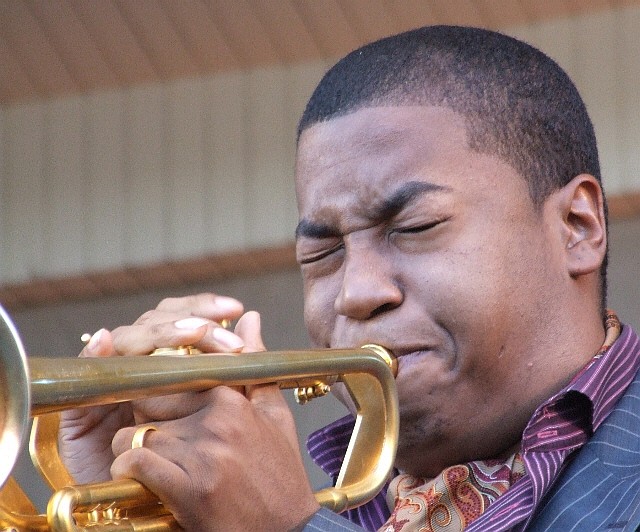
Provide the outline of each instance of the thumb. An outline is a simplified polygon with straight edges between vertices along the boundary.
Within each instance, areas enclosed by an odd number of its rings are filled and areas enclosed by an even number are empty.
[[[238,321],[235,328],[235,334],[239,336],[244,341],[245,345],[242,352],[254,352],[265,351],[266,349],[262,340],[261,331],[261,322],[260,313],[253,311],[249,311],[242,316]]]

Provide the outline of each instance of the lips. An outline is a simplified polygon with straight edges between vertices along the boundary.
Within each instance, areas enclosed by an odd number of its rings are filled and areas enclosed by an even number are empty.
[[[332,342],[330,348],[337,349],[347,349],[358,348],[367,344],[373,344],[378,345],[390,351],[396,358],[405,357],[413,355],[425,354],[434,350],[433,347],[422,344],[415,344],[399,346],[395,345],[392,341],[376,340],[367,339],[366,340],[343,342]]]
[[[367,336],[364,330],[358,335],[354,329],[354,334],[350,335],[344,331],[345,334],[335,334],[330,346],[331,348],[340,349],[346,349],[357,348],[367,344],[373,344],[378,345],[390,351],[397,359],[411,359],[420,356],[433,353],[440,350],[437,346],[440,342],[425,342],[425,338],[403,338],[400,343],[398,338],[392,338],[376,335]],[[414,330],[418,331],[421,327],[415,327]],[[409,331],[412,329],[406,328],[405,330]]]
[[[397,358],[414,356],[426,354],[432,351],[432,348],[426,347],[410,347],[412,348],[398,349],[392,349],[392,351]]]
[[[368,344],[374,344],[379,345],[390,351],[395,358],[399,360],[399,364],[405,365],[414,359],[428,355],[433,354],[434,350],[433,348],[422,345],[418,346],[414,345],[410,346],[393,347],[392,343],[381,341],[364,341],[360,342],[355,342],[349,346],[333,346],[331,347],[342,349],[348,349],[353,347],[354,345],[361,346]]]

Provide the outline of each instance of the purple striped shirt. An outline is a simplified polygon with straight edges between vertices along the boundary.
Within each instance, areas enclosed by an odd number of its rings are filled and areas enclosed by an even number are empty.
[[[620,336],[606,352],[595,357],[580,371],[568,385],[537,408],[523,432],[521,451],[527,474],[498,499],[475,521],[467,528],[468,532],[495,532],[508,530],[523,531],[531,519],[535,509],[567,463],[573,452],[582,447],[610,413],[640,368],[640,338],[629,326],[623,326]],[[347,416],[312,434],[307,441],[310,456],[335,482],[352,432],[354,419]],[[377,530],[390,517],[385,497],[386,488],[369,503],[344,513],[348,519],[368,530]]]

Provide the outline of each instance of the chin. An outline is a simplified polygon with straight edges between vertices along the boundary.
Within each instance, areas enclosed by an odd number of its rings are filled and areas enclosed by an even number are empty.
[[[432,430],[426,430],[423,426],[420,431],[415,429],[408,431],[404,430],[401,422],[401,432],[402,436],[399,441],[395,467],[406,473],[423,478],[431,478],[439,474],[447,467],[458,463],[449,451],[450,446],[442,445],[446,438],[440,431]]]

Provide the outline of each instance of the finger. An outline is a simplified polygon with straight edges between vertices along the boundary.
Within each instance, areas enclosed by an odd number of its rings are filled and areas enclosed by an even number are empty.
[[[113,331],[114,347],[118,354],[129,355],[143,355],[148,354],[157,348],[174,347],[188,345],[194,346],[207,353],[218,352],[240,352],[244,346],[244,341],[238,336],[210,320],[198,317],[187,317],[171,314],[158,313],[141,322],[130,326],[120,327]]]
[[[112,335],[108,330],[103,328],[92,335],[79,356],[88,358],[113,356],[115,352]]]
[[[261,322],[260,313],[253,311],[249,311],[240,318],[235,328],[235,334],[244,341],[244,345],[243,352],[258,352],[266,350],[261,335]]]
[[[206,484],[197,472],[201,468],[195,467],[192,463],[188,468],[183,464],[187,456],[182,457],[176,456],[176,452],[184,447],[183,442],[172,439],[167,439],[168,444],[157,453],[156,450],[158,443],[163,441],[158,433],[154,433],[153,449],[145,447],[126,451],[115,459],[111,467],[110,472],[113,479],[133,479],[141,483],[157,496],[167,509],[181,525],[193,521],[193,513],[205,508],[207,521],[211,514],[206,510],[211,503],[203,499],[203,489],[198,489],[201,484],[210,485],[215,485],[217,481],[214,468],[210,464],[206,470]],[[205,522],[199,522],[196,518],[196,523],[186,528],[192,530],[203,530]]]
[[[196,317],[191,317],[176,321],[172,324],[182,332],[184,331],[197,329],[201,332],[200,328],[203,324],[207,326],[202,335],[192,341],[189,345],[193,345],[205,353],[229,353],[240,352],[243,348],[245,344],[241,337],[237,335],[216,323]],[[173,345],[186,345],[184,344],[170,344]]]
[[[239,352],[244,346],[243,340],[230,331],[221,327],[216,323],[200,318],[194,317],[160,323],[147,322],[146,324],[120,327],[113,331],[114,348],[117,354],[124,355],[146,355],[158,348],[174,347],[189,345],[197,347],[204,352]]]
[[[167,438],[167,432],[159,433],[163,426],[160,422],[149,425],[142,424],[131,427],[122,428],[116,432],[112,440],[111,445],[114,456],[118,456],[130,450],[133,450],[134,440],[139,430],[146,428],[152,428],[152,430],[148,430],[142,435],[143,439],[138,442],[139,448],[150,448],[152,438],[157,446],[159,441]]]
[[[177,298],[168,298],[161,301],[156,308],[158,310],[162,312],[184,314],[206,318],[218,322],[224,319],[229,319],[234,320],[240,317],[244,311],[242,303],[235,299],[210,293],[203,293]]]
[[[299,446],[296,425],[292,413],[282,392],[277,384],[260,384],[245,387],[245,396],[250,401],[254,408],[269,419],[271,425],[279,427],[285,434],[292,448],[297,449]]]
[[[150,397],[132,402],[135,419],[137,424],[180,419],[190,415],[203,408],[210,400],[205,390],[201,392],[188,392],[166,396]]]
[[[172,493],[174,500],[177,494],[186,491],[186,487],[189,480],[188,474],[179,466],[161,455],[148,448],[144,447],[136,449],[130,449],[114,459],[110,469],[111,476],[114,480],[127,479],[133,479],[143,484],[162,500],[167,500]]]
[[[146,355],[161,347],[171,347],[183,345],[191,345],[197,342],[205,335],[208,323],[204,319],[199,326],[193,322],[190,327],[182,328],[176,327],[174,320],[161,323],[147,322],[141,325],[135,325],[119,327],[112,332],[115,353],[119,355]]]

